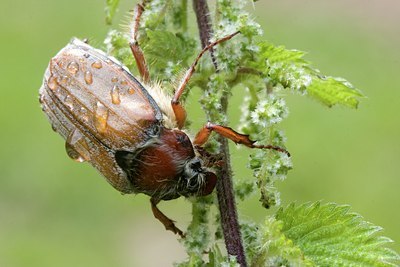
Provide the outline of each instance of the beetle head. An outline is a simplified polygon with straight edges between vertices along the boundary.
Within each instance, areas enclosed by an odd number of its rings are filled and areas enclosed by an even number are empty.
[[[163,129],[160,138],[160,140],[170,155],[173,155],[173,165],[176,169],[179,176],[177,184],[177,194],[184,196],[204,196],[210,194],[213,190],[216,184],[217,177],[214,173],[210,172],[205,168],[203,167],[203,163],[201,159],[197,157],[194,151],[193,144],[185,132],[177,129],[171,130]]]
[[[204,196],[208,195],[212,192],[215,187],[217,179],[216,175],[213,173],[206,170],[202,165],[202,161],[198,157],[194,157],[187,162],[184,167],[183,173],[178,183],[183,196],[197,195],[195,196]]]

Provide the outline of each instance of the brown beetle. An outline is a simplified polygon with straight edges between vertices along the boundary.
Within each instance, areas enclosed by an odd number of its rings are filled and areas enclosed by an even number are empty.
[[[69,156],[77,161],[88,161],[101,173],[114,188],[123,193],[143,193],[151,196],[151,203],[154,216],[162,222],[166,229],[183,236],[182,231],[155,206],[161,200],[168,200],[182,197],[209,195],[214,189],[217,178],[215,174],[203,166],[201,152],[193,147],[204,145],[212,131],[250,148],[264,148],[273,149],[287,153],[284,149],[273,146],[254,145],[247,135],[240,134],[228,127],[208,123],[201,129],[192,142],[182,129],[186,118],[186,113],[179,100],[202,55],[212,47],[235,36],[236,32],[209,45],[203,49],[185,75],[173,96],[169,96],[157,85],[149,86],[149,75],[143,54],[136,40],[139,22],[143,7],[138,4],[132,28],[132,41],[130,45],[145,87],[120,63],[115,59],[75,38],[51,60],[45,74],[43,84],[40,90],[40,103],[53,127],[66,141],[66,150]]]

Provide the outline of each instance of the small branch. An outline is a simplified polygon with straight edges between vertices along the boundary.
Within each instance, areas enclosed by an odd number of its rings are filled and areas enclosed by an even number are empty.
[[[217,175],[219,178],[217,184],[217,194],[221,219],[222,228],[226,247],[228,254],[236,257],[237,262],[243,267],[247,267],[238,219],[234,191],[233,192],[232,174],[228,142],[225,138],[219,138],[220,147],[223,158],[223,166],[218,170]],[[193,0],[193,4],[197,19],[200,37],[203,49],[208,44],[212,35],[212,29],[209,16],[209,10],[206,0]],[[224,93],[221,99],[222,112],[226,115],[228,104],[228,93]],[[213,48],[210,52],[213,63],[216,70],[218,73],[218,66],[214,54]]]

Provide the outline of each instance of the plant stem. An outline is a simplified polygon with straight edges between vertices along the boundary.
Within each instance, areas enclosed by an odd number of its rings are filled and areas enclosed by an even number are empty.
[[[221,219],[221,223],[227,252],[230,256],[235,256],[238,263],[243,267],[247,266],[240,230],[237,213],[234,191],[233,192],[232,174],[228,142],[225,138],[220,137],[218,140],[223,158],[223,166],[218,170],[217,175],[219,178],[216,186],[217,188],[217,194]],[[203,49],[209,42],[210,38],[212,35],[212,29],[209,14],[209,9],[206,0],[193,0],[193,4],[197,19],[200,37]],[[221,98],[222,113],[226,114],[228,105],[228,93],[224,92]],[[217,72],[218,72],[218,66],[212,49],[210,52],[213,63]]]
[[[210,20],[209,15],[209,9],[206,0],[193,0],[193,5],[195,12],[196,15],[199,32],[201,43],[203,48],[208,45],[212,35],[212,29]],[[217,63],[214,54],[214,48],[211,48],[210,51],[212,61],[216,70],[218,71]]]

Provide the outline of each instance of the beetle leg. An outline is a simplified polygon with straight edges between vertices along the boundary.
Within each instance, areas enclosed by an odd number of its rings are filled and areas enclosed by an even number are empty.
[[[172,108],[175,116],[178,128],[178,129],[182,129],[185,123],[186,119],[186,111],[182,104],[179,101],[175,102],[172,99],[171,104]]]
[[[179,234],[181,238],[184,238],[185,236],[183,232],[178,228],[175,226],[174,221],[173,221],[170,219],[158,209],[157,205],[160,201],[160,200],[153,197],[150,200],[153,214],[155,217],[157,219],[165,226],[166,230],[169,230],[176,234]]]
[[[191,66],[186,72],[175,92],[173,99],[171,100],[171,104],[178,124],[178,128],[182,128],[185,122],[186,118],[186,112],[182,105],[180,104],[179,100],[185,89],[189,81],[192,76],[199,61],[204,54],[215,46],[221,43],[230,39],[239,33],[239,30],[229,35],[217,40],[214,42],[209,44],[200,52]]]
[[[238,144],[242,144],[250,148],[269,149],[275,150],[286,154],[290,157],[290,153],[286,150],[280,147],[271,145],[254,145],[255,141],[250,140],[248,135],[241,134],[233,130],[232,128],[214,124],[208,122],[197,134],[193,142],[196,146],[200,146],[204,144],[208,139],[212,131],[213,131],[222,136],[229,139]]]
[[[141,3],[137,4],[134,10],[133,14],[133,18],[130,27],[131,30],[130,37],[131,38],[129,44],[140,74],[143,81],[143,82],[148,83],[149,81],[149,72],[143,52],[139,45],[138,40],[138,31],[139,29],[141,16],[144,10],[147,1],[145,0]]]

